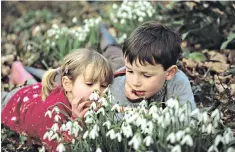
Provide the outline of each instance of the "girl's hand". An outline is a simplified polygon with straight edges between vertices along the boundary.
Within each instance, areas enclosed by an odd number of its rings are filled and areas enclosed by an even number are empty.
[[[75,97],[72,101],[72,105],[71,103],[72,109],[72,116],[81,118],[82,119],[83,119],[85,114],[89,109],[90,105],[92,102],[93,101],[86,100],[88,101],[84,101],[83,97]]]

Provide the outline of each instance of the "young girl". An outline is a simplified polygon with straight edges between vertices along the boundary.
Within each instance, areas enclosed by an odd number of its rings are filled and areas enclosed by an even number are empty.
[[[65,112],[74,119],[78,117],[83,118],[91,103],[89,100],[89,96],[94,90],[98,90],[101,92],[113,81],[113,75],[112,68],[106,59],[100,54],[94,51],[84,49],[80,49],[72,52],[65,57],[64,62],[60,68],[50,70],[45,74],[41,83],[28,86],[21,89],[11,98],[3,110],[1,115],[2,123],[20,134],[28,137],[29,141],[33,141],[33,143],[40,143],[44,145],[48,151],[55,151],[58,144],[55,140],[50,141],[47,139],[43,139],[44,134],[51,128],[54,123],[54,116],[50,117],[44,115],[48,109],[56,105],[58,106],[60,110]],[[59,114],[62,121],[66,121],[67,119],[64,114]],[[56,80],[56,75],[59,75],[60,83]]]

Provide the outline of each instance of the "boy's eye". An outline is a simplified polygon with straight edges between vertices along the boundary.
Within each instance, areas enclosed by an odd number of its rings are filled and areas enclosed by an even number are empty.
[[[133,71],[129,70],[126,71],[129,73],[133,73]]]
[[[145,74],[142,75],[146,78],[150,78],[152,76]]]

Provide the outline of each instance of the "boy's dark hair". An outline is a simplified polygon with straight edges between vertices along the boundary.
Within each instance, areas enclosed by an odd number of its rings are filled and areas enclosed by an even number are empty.
[[[147,63],[154,65],[156,64],[160,64],[163,66],[164,70],[166,70],[171,66],[176,64],[178,58],[180,53],[181,53],[181,39],[180,35],[173,31],[156,22],[152,21],[151,22],[147,22],[143,24],[133,31],[128,39],[124,42],[123,46],[123,50],[124,56],[131,64],[138,59],[140,63],[140,64],[144,65]]]

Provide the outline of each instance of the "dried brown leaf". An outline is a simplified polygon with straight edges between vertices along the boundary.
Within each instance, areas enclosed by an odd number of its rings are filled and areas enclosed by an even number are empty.
[[[210,60],[217,61],[223,63],[227,63],[227,59],[225,55],[220,53],[216,51],[210,51],[206,54],[208,54]]]
[[[229,68],[229,64],[222,63],[218,62],[205,62],[204,65],[206,67],[211,69],[211,70],[219,73],[224,72]]]

